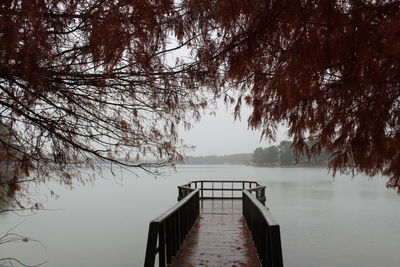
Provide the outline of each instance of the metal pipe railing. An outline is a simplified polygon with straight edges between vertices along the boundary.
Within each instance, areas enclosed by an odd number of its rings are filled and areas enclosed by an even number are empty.
[[[192,189],[192,191],[188,194],[178,203],[163,214],[150,222],[148,236],[145,261],[144,266],[147,267],[154,267],[156,256],[158,253],[159,263],[159,267],[163,267],[167,264],[171,264],[173,258],[177,253],[181,247],[187,235],[199,216],[200,209],[199,204],[199,189]]]
[[[277,224],[268,211],[256,198],[247,191],[243,189],[242,194],[242,203],[243,215],[246,221],[248,227],[252,235],[252,238],[256,247],[258,255],[263,267],[283,267],[282,251],[279,224]]]
[[[178,200],[181,201],[162,215],[150,222],[145,262],[145,267],[153,267],[155,263],[157,253],[159,257],[159,266],[163,267],[167,264],[171,264],[173,257],[177,254],[190,230],[193,226],[199,216],[200,210],[200,200],[207,199],[242,199],[243,215],[250,231],[261,262],[263,267],[283,267],[282,251],[279,225],[274,221],[265,205],[265,187],[254,181],[232,180],[197,180],[178,187]],[[234,192],[238,192],[242,192],[241,196],[234,196]],[[221,196],[215,196],[217,191],[221,192]],[[227,191],[231,191],[231,194],[222,194]],[[211,196],[205,193],[211,191]]]
[[[191,192],[192,188],[196,188],[200,190],[200,199],[242,199],[241,195],[234,196],[234,192],[240,192],[243,190],[247,190],[251,193],[255,194],[256,198],[265,206],[265,186],[261,186],[258,182],[254,181],[232,180],[195,180],[197,181],[192,181],[184,185],[178,187],[178,201],[184,198],[187,194]],[[223,194],[228,191],[232,194]],[[211,195],[207,195],[206,192],[211,192]],[[216,195],[217,192],[221,192],[219,196]],[[214,186],[217,184],[218,187]]]

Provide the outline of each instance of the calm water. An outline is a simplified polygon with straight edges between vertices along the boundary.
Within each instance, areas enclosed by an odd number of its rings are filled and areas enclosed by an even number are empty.
[[[400,197],[394,191],[385,189],[385,179],[378,177],[372,180],[360,175],[352,179],[347,176],[337,176],[334,180],[325,169],[313,168],[260,168],[245,166],[182,166],[177,168],[177,173],[171,173],[156,179],[145,174],[134,175],[126,171],[118,171],[116,179],[106,173],[104,178],[98,178],[94,185],[78,186],[72,190],[51,184],[37,188],[32,188],[35,196],[44,202],[46,208],[59,209],[55,211],[43,211],[31,216],[23,217],[12,214],[0,214],[0,233],[16,225],[22,223],[13,231],[41,241],[45,248],[38,243],[32,242],[1,245],[0,257],[15,257],[29,264],[35,264],[48,259],[47,266],[143,266],[149,221],[164,211],[176,202],[177,191],[176,186],[191,180],[207,178],[232,179],[251,179],[267,186],[267,204],[276,220],[281,224],[284,262],[286,267],[374,267],[378,266],[393,267],[400,267],[400,255],[398,247],[400,243]],[[49,187],[59,193],[60,199],[50,198]]]

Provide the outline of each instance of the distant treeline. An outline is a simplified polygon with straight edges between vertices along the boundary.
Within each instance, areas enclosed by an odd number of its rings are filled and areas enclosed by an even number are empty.
[[[299,155],[297,159],[293,150],[291,141],[283,141],[277,146],[271,146],[264,148],[260,147],[255,149],[255,151],[253,152],[251,161],[253,165],[260,166],[278,166],[301,165],[324,165],[328,162],[330,155],[323,150],[319,155],[312,156],[310,159],[305,153]],[[307,144],[310,148],[313,144],[309,142]]]
[[[253,154],[249,153],[243,153],[239,154],[236,154],[219,156],[215,155],[208,156],[192,157],[191,156],[187,157],[185,163],[188,164],[224,164],[243,165],[247,165],[251,164]]]
[[[226,164],[243,165],[266,166],[288,166],[301,165],[299,166],[327,165],[330,155],[324,151],[317,155],[310,158],[305,154],[300,154],[297,159],[293,150],[291,141],[282,141],[278,146],[271,146],[264,148],[260,147],[256,148],[254,152],[219,156],[215,155],[195,157],[190,156],[186,158],[185,164]],[[309,142],[307,144],[310,148],[313,144]]]

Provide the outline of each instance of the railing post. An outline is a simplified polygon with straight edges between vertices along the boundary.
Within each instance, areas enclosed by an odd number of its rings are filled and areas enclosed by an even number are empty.
[[[242,190],[242,213],[245,219],[246,219],[246,212],[247,210],[246,211],[247,206],[245,205],[247,205],[246,200],[246,196]]]
[[[179,234],[177,230],[177,213],[174,213],[172,217],[172,233],[175,233],[172,236],[172,242],[171,240],[172,245],[172,249],[171,247],[172,252],[172,256],[176,256],[178,248],[177,243],[177,238],[179,238]]]
[[[271,250],[272,265],[273,267],[277,266],[279,267],[283,267],[283,260],[281,242],[280,228],[279,225],[273,225],[275,226],[271,226],[270,236],[271,244],[272,252]]]
[[[202,200],[204,195],[203,194],[203,181],[201,181],[201,198]]]
[[[183,213],[183,211],[184,210],[180,209],[178,211],[178,217],[179,225],[178,223],[179,230],[178,228],[179,234],[179,243],[178,247],[182,247],[181,246],[183,242],[184,237],[183,234],[183,229],[182,218],[185,216],[181,213]]]
[[[160,223],[159,226],[159,248],[158,246],[159,254],[159,267],[165,267],[166,265],[165,259],[166,255],[165,250],[165,225],[164,223]]]
[[[158,223],[156,222],[150,222],[148,236],[146,251],[145,261],[144,266],[147,267],[153,267],[155,263],[155,256],[157,252],[157,244],[158,228]]]
[[[173,239],[174,234],[173,227],[172,223],[173,217],[169,217],[165,222],[165,226],[166,246],[166,261],[167,265],[172,263],[173,249]]]
[[[178,188],[178,200],[179,202],[182,198],[182,190],[179,186]]]
[[[264,187],[261,191],[261,196],[262,200],[260,201],[265,207],[266,198],[265,193],[265,189]]]

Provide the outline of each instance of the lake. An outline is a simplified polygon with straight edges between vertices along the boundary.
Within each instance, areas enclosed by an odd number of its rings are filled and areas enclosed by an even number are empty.
[[[267,187],[266,191],[267,199],[266,203],[281,228],[284,263],[285,267],[374,267],[378,266],[400,267],[400,242],[400,196],[385,187],[386,177],[376,177],[372,180],[362,175],[352,176],[339,175],[334,178],[323,168],[263,168],[248,166],[213,165],[209,166],[182,165],[177,167],[177,173],[172,171],[156,178],[144,173],[133,174],[126,170],[114,169],[115,177],[105,170],[103,177],[98,177],[95,183],[87,185],[76,184],[72,190],[52,183],[31,188],[32,198],[40,200],[48,209],[29,216],[19,216],[12,213],[0,214],[0,232],[4,232],[16,225],[18,226],[13,232],[41,241],[42,245],[36,242],[20,242],[1,245],[0,258],[15,257],[27,264],[33,265],[47,260],[47,266],[143,266],[148,227],[148,223],[176,202],[177,186],[191,180],[204,179],[255,180]],[[50,196],[50,189],[61,195],[58,199]]]

